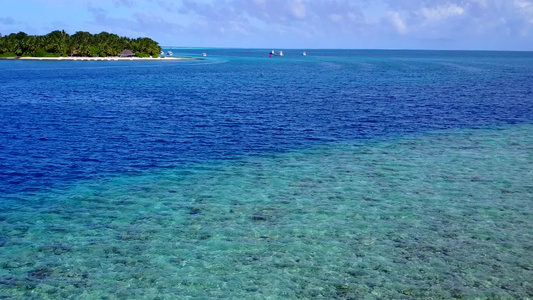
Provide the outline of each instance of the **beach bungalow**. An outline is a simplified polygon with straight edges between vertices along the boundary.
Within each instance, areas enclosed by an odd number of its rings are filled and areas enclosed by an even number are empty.
[[[124,50],[117,55],[120,57],[135,57],[135,54],[131,51],[132,50],[126,49]]]

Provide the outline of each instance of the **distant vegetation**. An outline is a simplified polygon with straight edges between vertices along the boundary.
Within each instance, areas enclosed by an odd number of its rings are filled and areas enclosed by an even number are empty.
[[[105,57],[110,56],[116,56],[123,50],[128,49],[134,52],[137,57],[146,57],[150,56],[157,57],[162,50],[158,43],[149,38],[142,38],[132,39],[105,32],[93,35],[89,32],[79,31],[72,35],[67,34],[66,32],[57,30],[42,36],[29,35],[23,32],[15,33],[5,36],[0,36],[0,57],[19,56],[48,57],[71,56]]]

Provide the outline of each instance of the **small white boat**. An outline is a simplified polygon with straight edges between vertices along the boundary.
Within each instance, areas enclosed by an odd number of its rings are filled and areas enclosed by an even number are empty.
[[[167,54],[168,56],[172,56],[173,54],[173,52],[172,51],[168,51]]]
[[[202,53],[202,56],[205,57],[208,55],[206,53]]]
[[[273,49],[270,53],[271,55],[275,55],[275,51]]]
[[[305,51],[302,53],[302,56],[306,56],[307,55]]]
[[[283,51],[279,51],[279,56],[283,56],[283,54],[284,56]]]

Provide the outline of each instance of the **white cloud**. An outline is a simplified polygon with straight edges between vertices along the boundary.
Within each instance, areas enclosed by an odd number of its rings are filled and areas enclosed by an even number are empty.
[[[306,16],[306,7],[302,0],[293,0],[291,3],[291,7],[292,15],[297,19],[304,19]]]
[[[533,3],[532,1],[520,0],[515,0],[514,2],[514,6],[518,8],[520,13],[529,23],[533,24]]]
[[[428,20],[431,21],[438,21],[458,16],[465,14],[465,9],[462,7],[455,4],[447,3],[449,4],[434,7],[430,8],[424,7],[420,10],[420,14]]]
[[[408,31],[407,27],[405,23],[398,12],[391,12],[389,15],[389,19],[392,24],[400,34],[404,34]]]
[[[531,8],[533,7],[533,3],[529,1],[523,0],[515,0],[514,2],[515,6],[521,9],[526,9]]]

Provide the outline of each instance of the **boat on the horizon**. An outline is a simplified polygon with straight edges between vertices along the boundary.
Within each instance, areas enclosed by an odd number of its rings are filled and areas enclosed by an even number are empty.
[[[280,51],[276,53],[275,50],[272,50],[269,54],[270,57],[274,56],[272,55],[277,56],[284,56],[283,51]]]
[[[306,56],[307,55],[305,51],[302,53],[302,56]]]
[[[206,53],[202,53],[202,56],[205,57],[208,55]]]
[[[172,56],[173,54],[173,52],[172,51],[168,51],[167,54],[168,56]]]

